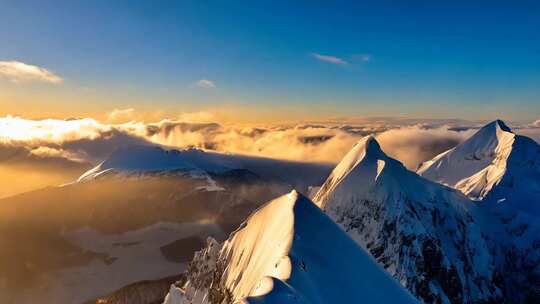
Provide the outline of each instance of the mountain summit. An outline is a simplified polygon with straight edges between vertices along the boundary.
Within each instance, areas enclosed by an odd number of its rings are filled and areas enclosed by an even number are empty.
[[[380,174],[385,168],[387,162],[391,162],[390,166],[402,166],[399,162],[388,157],[382,151],[378,143],[373,136],[367,136],[362,139],[346,154],[342,160],[334,169],[314,198],[314,202],[320,206],[318,207],[324,208],[327,200],[326,194],[331,193],[336,194],[337,188],[346,188],[344,195],[354,195],[354,192],[361,192],[374,185]],[[348,188],[344,183],[354,183]],[[361,184],[355,182],[355,180],[362,180]]]
[[[471,137],[454,148],[445,152],[426,162],[419,168],[418,173],[427,178],[456,188],[474,200],[482,200],[493,203],[502,203],[510,205],[514,208],[536,215],[540,215],[540,146],[530,138],[513,133],[503,121],[497,120],[484,126]]]
[[[335,168],[314,198],[315,202],[332,218],[343,227],[356,242],[370,252],[375,259],[392,275],[415,295],[427,303],[468,303],[495,300],[501,292],[491,283],[493,272],[489,267],[490,256],[485,249],[485,241],[474,223],[469,209],[474,207],[466,197],[457,191],[425,179],[415,173],[408,170],[398,161],[388,156],[382,151],[374,138],[370,136],[359,141]]]
[[[488,238],[489,250],[497,261],[496,267],[498,285],[504,286],[505,302],[514,303],[538,303],[540,299],[540,251],[538,250],[540,242],[540,146],[530,138],[513,133],[502,121],[498,120],[486,125],[467,140],[450,150],[423,164],[418,172],[425,177],[454,187],[479,202],[476,217],[481,224],[484,235]]]
[[[213,304],[230,303],[299,303],[307,304],[344,303],[417,303],[415,299],[379,266],[329,218],[307,198],[295,191],[269,202],[251,215],[229,238],[222,246],[210,240],[208,247],[196,255],[187,272],[187,280],[181,288],[172,286],[164,304],[203,303]]]

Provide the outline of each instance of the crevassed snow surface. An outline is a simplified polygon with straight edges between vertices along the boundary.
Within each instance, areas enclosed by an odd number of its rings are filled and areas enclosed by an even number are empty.
[[[247,303],[400,303],[417,303],[415,299],[393,279],[339,227],[307,198],[294,191],[268,203],[251,215],[248,219],[223,245],[213,267],[213,274],[205,277],[187,276],[191,279],[182,290],[173,286],[165,304],[188,303],[232,303],[236,301]],[[200,283],[209,277],[214,278],[210,284]],[[198,267],[192,263],[191,269],[207,269],[208,267]],[[206,265],[211,258],[202,258]]]
[[[483,200],[491,204],[503,203],[533,215],[540,216],[540,146],[533,140],[527,137],[514,134],[502,121],[498,120],[486,125],[470,138],[454,148],[425,163],[419,168],[418,173],[427,178],[453,187],[461,191],[471,198],[477,200]]]

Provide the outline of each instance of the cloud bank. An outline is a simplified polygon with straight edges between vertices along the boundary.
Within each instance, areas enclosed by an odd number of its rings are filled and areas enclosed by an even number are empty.
[[[414,126],[407,126],[389,130],[380,134],[376,137],[384,151],[390,156],[399,160],[411,170],[416,170],[419,164],[423,162],[431,159],[435,156],[455,146],[472,135],[477,130],[469,129],[462,131],[457,131],[447,126],[432,128],[427,128],[424,126],[416,125]]]
[[[132,120],[134,118],[135,110],[134,108],[127,108],[125,109],[113,109],[111,112],[107,113],[107,117],[108,121],[117,123],[120,122],[124,122]]]
[[[32,65],[17,61],[0,61],[0,76],[10,81],[15,83],[34,82],[41,82],[55,84],[59,84],[63,82],[63,78],[48,70],[44,68],[38,66]]]
[[[304,162],[337,163],[361,137],[371,134],[375,135],[383,150],[390,156],[399,160],[411,170],[415,170],[419,164],[455,146],[473,134],[484,123],[474,123],[457,120],[450,121],[379,118],[365,119],[338,119],[312,123],[293,123],[282,125],[227,125],[210,122],[193,122],[201,118],[205,121],[211,118],[206,112],[187,114],[181,119],[145,123],[136,119],[121,123],[101,122],[90,118],[66,120],[49,119],[33,120],[10,116],[0,117],[0,181],[11,182],[18,178],[17,187],[0,192],[0,197],[29,189],[28,179],[34,178],[33,185],[46,186],[52,183],[60,184],[71,181],[91,166],[103,161],[116,149],[137,145],[160,145],[170,148],[197,148],[219,152]],[[540,128],[530,125],[512,126],[516,133],[528,136],[540,143]],[[129,109],[115,111],[119,115],[134,112]]]
[[[442,124],[398,124],[394,122],[385,126],[380,120],[356,124],[312,123],[259,126],[231,125],[223,125],[216,123],[199,123],[176,120],[164,120],[153,123],[134,121],[116,124],[112,123],[103,123],[89,118],[73,120],[32,120],[8,116],[0,119],[0,144],[5,147],[22,148],[35,156],[63,158],[71,161],[97,163],[103,160],[117,148],[135,145],[157,144],[175,148],[186,148],[191,147],[223,152],[299,161],[335,163],[362,137],[371,134],[375,134],[383,149],[391,156],[401,161],[410,169],[414,169],[422,162],[454,146],[472,134],[475,130]]]

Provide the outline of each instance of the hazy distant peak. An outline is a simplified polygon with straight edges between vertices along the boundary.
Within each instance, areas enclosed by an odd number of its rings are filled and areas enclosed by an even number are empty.
[[[164,172],[180,170],[190,171],[191,170],[198,170],[215,173],[227,171],[231,169],[210,156],[203,151],[198,149],[168,150],[156,145],[137,145],[135,146],[123,147],[116,150],[105,160],[99,165],[83,174],[77,181],[91,180],[109,172],[122,173],[137,173]]]

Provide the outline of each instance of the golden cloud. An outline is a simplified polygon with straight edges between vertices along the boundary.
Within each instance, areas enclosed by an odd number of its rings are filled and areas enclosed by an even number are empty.
[[[38,66],[32,65],[17,61],[0,61],[0,77],[6,78],[10,81],[15,83],[32,82],[42,82],[54,84],[58,84],[63,82],[63,78],[48,70],[44,68]]]

